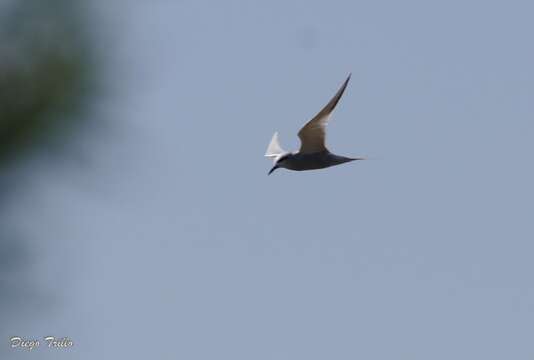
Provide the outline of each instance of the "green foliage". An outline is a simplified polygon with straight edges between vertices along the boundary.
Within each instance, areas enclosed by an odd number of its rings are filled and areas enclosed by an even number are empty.
[[[0,10],[0,51],[2,55],[0,59],[0,162],[29,150],[44,136],[65,134],[64,130],[77,118],[74,111],[82,102],[87,91],[90,65],[90,58],[81,14],[72,2],[59,0],[47,2],[46,8],[41,1],[13,2]]]

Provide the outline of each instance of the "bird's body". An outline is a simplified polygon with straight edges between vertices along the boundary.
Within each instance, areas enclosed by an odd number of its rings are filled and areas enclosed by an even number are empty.
[[[283,150],[279,144],[278,139],[278,134],[275,133],[267,149],[265,156],[272,157],[274,161],[274,165],[269,174],[278,168],[284,168],[297,171],[320,169],[356,160],[362,160],[365,158],[352,158],[336,155],[332,153],[326,148],[325,141],[326,132],[325,129],[331,114],[341,97],[350,79],[350,74],[336,94],[324,108],[300,130],[298,134],[301,141],[301,149],[297,152],[288,152]]]
[[[283,164],[286,169],[298,171],[321,169],[355,160],[359,160],[359,158],[352,158],[336,155],[327,150],[314,153],[289,153]]]

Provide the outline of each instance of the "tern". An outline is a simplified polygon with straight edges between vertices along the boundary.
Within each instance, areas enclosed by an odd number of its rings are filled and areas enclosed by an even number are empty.
[[[301,142],[301,146],[298,152],[290,152],[283,150],[279,143],[278,136],[278,132],[275,132],[268,146],[265,156],[273,159],[274,165],[271,169],[268,174],[269,175],[278,168],[283,168],[297,171],[321,169],[357,160],[363,160],[366,158],[360,157],[353,158],[332,154],[325,145],[326,129],[330,116],[343,94],[351,77],[350,73],[347,78],[334,96],[321,111],[301,128],[298,134]]]

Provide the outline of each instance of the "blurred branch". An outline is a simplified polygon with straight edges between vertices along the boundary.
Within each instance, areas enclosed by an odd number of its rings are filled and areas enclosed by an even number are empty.
[[[85,32],[84,14],[79,7],[83,2],[64,0],[3,0],[0,4],[0,201],[0,269],[0,318],[7,320],[8,315],[17,313],[40,294],[29,293],[27,289],[37,289],[33,264],[36,260],[30,250],[30,245],[20,230],[4,216],[9,205],[6,201],[7,195],[17,196],[16,187],[26,177],[20,173],[11,171],[10,165],[20,163],[26,154],[39,148],[39,142],[49,138],[67,139],[74,129],[84,117],[79,115],[90,89],[91,72],[93,68],[91,47]]]
[[[43,136],[56,136],[60,134],[78,118],[72,116],[63,116],[78,108],[87,92],[90,66],[90,57],[81,14],[75,2],[58,0],[43,2],[38,0],[27,0],[22,2],[13,2],[0,9],[0,86],[0,165],[11,157],[16,157],[28,150]]]

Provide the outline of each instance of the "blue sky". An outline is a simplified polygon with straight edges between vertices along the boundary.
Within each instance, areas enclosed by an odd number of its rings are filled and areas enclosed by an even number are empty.
[[[532,3],[524,1],[340,1],[318,2],[276,0],[267,2],[211,1],[95,2],[89,10],[101,64],[99,80],[105,89],[96,99],[89,115],[101,126],[80,136],[73,148],[87,160],[82,168],[58,165],[44,156],[24,170],[33,179],[8,212],[16,229],[31,241],[38,286],[51,310],[11,323],[14,332],[42,337],[51,333],[72,338],[76,345],[63,358],[292,359],[452,359],[528,359],[534,354],[531,337],[534,321],[533,209],[534,61]],[[278,130],[284,148],[298,149],[297,130],[329,100],[349,72],[354,75],[330,122],[327,141],[332,151],[348,156],[365,155],[373,159],[314,172],[278,171],[267,177],[271,163],[262,156],[273,133]],[[58,355],[39,350],[40,357]]]

